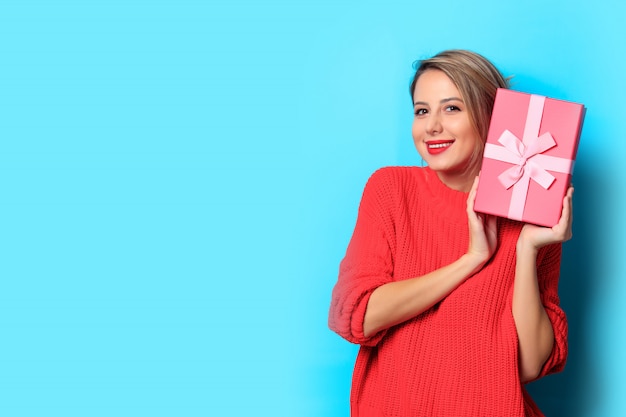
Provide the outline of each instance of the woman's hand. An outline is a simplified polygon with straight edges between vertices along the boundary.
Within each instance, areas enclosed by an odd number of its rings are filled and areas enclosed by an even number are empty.
[[[530,224],[525,224],[518,240],[518,249],[522,246],[537,250],[544,246],[555,243],[564,242],[572,238],[573,211],[572,204],[572,199],[574,188],[570,186],[563,200],[563,206],[561,216],[559,222],[551,228],[538,226]]]
[[[493,255],[497,246],[497,220],[495,216],[475,212],[473,208],[478,184],[478,177],[476,177],[469,194],[467,202],[467,209],[470,237],[469,247],[467,254],[477,258],[481,263],[481,268]]]

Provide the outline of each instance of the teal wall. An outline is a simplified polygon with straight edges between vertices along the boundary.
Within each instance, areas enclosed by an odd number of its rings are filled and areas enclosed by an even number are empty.
[[[339,263],[352,232],[362,189],[371,172],[384,165],[421,164],[410,139],[411,108],[408,88],[412,62],[447,48],[469,48],[490,57],[506,75],[513,75],[515,89],[583,103],[588,107],[575,173],[575,237],[565,245],[561,295],[570,320],[570,359],[564,372],[531,385],[532,392],[548,416],[600,417],[624,415],[626,276],[621,243],[626,230],[623,162],[626,152],[624,15],[626,6],[617,1],[476,1],[420,2],[344,1],[66,1],[4,0],[0,10],[0,416],[348,416],[349,379],[357,349],[326,329],[326,314]]]

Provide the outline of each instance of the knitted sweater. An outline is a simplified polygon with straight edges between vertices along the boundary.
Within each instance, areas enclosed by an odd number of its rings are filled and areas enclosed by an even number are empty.
[[[516,244],[523,224],[505,219],[498,219],[498,247],[492,259],[479,271],[433,307],[414,318],[369,337],[363,335],[363,320],[369,298],[374,289],[386,283],[421,276],[455,261],[467,251],[469,240],[466,201],[468,194],[450,189],[442,183],[430,168],[390,167],[376,171],[369,180],[364,191],[354,232],[341,265],[338,280],[333,290],[329,318],[330,328],[349,341],[361,345],[354,370],[351,394],[351,416],[356,417],[414,417],[543,416],[520,382],[518,363],[518,340],[512,312],[512,301],[516,256]],[[567,326],[565,314],[560,307],[557,291],[560,265],[561,244],[543,247],[538,254],[538,278],[542,301],[553,326],[555,339],[553,350],[539,376],[562,370],[567,356]]]

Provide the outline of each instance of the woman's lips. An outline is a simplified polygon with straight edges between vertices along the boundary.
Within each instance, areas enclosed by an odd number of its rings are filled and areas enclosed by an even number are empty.
[[[427,141],[426,143],[426,147],[429,154],[433,155],[441,153],[448,149],[448,147],[455,141],[453,140],[435,140],[433,141]]]

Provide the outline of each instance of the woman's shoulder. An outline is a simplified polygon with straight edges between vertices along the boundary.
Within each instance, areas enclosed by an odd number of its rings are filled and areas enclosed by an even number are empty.
[[[408,196],[416,196],[422,192],[427,181],[428,173],[426,168],[406,166],[389,166],[380,168],[373,173],[368,180],[363,193],[363,200],[380,207],[385,207],[390,210],[406,203]]]
[[[415,181],[415,176],[419,176],[419,172],[422,168],[406,166],[385,166],[374,171],[370,176],[366,183],[363,193],[360,205],[360,210],[367,213],[377,218],[383,217],[388,219],[384,223],[390,224],[388,216],[394,217],[399,207],[406,205],[407,195],[412,193],[408,190],[419,188]]]
[[[376,185],[397,186],[404,186],[413,184],[417,185],[418,183],[426,181],[429,173],[427,168],[411,166],[388,166],[377,169],[371,176],[368,181],[368,184]]]

